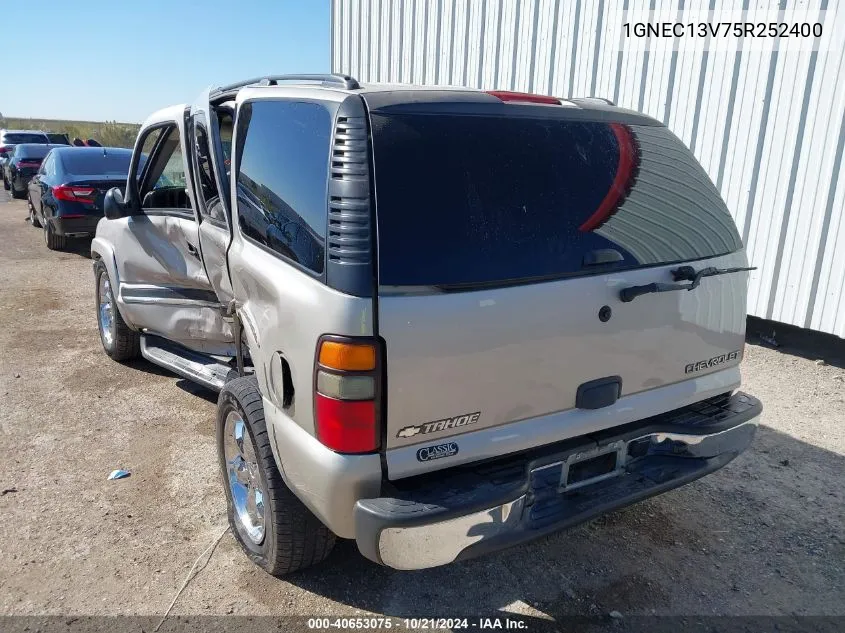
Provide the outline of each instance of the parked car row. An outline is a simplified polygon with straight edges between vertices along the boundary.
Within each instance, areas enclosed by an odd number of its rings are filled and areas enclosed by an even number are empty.
[[[68,142],[67,135],[43,132],[3,130],[1,135],[6,160],[0,168],[5,189],[11,192],[12,197],[27,200],[30,221],[33,227],[43,228],[46,245],[52,250],[66,248],[68,238],[93,237],[98,222],[103,216],[103,199],[108,188],[125,186],[132,152],[126,149],[101,146],[93,140],[80,144]]]
[[[0,172],[4,168],[16,145],[21,143],[42,144],[52,144],[71,145],[71,142],[66,134],[33,130],[14,130],[0,129]]]

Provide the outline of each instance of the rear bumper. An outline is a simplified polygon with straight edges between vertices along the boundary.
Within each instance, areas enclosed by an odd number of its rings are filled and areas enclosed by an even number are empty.
[[[729,398],[714,398],[636,423],[545,448],[529,454],[471,468],[457,468],[436,478],[423,476],[387,497],[357,501],[354,512],[356,541],[362,554],[375,562],[399,569],[419,569],[437,566],[522,543],[577,524],[682,485],[721,468],[750,446],[763,405],[756,398],[739,393]],[[567,476],[580,470],[572,465],[615,454],[614,469],[586,478]]]
[[[97,225],[102,216],[100,215],[85,216],[78,218],[65,218],[61,216],[54,217],[50,219],[53,229],[56,234],[70,237],[85,237],[95,235]]]

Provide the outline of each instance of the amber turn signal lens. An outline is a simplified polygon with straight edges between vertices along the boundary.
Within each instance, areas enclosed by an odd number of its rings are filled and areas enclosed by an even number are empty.
[[[319,363],[325,367],[337,370],[352,371],[367,371],[375,369],[376,363],[376,351],[374,345],[331,341],[323,341],[320,348],[319,357]]]

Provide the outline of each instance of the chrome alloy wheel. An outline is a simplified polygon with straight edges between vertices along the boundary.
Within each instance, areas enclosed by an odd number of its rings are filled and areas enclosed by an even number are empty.
[[[236,517],[247,537],[256,545],[262,544],[265,533],[265,517],[266,511],[265,500],[267,496],[261,477],[254,443],[240,414],[236,411],[231,411],[226,418],[224,429],[224,457],[226,465],[227,477]]]
[[[114,335],[113,332],[114,308],[110,282],[107,275],[104,271],[99,277],[98,288],[98,322],[101,336],[106,347],[110,349],[113,344]]]

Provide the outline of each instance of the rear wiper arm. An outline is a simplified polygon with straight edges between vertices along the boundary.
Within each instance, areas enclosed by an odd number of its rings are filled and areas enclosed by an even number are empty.
[[[691,291],[698,287],[703,277],[755,270],[757,267],[740,267],[719,269],[714,267],[706,267],[697,271],[691,266],[683,266],[671,271],[674,281],[689,281],[689,284],[671,283],[654,283],[638,286],[634,286],[621,289],[619,295],[622,302],[629,302],[641,295],[682,290]]]

